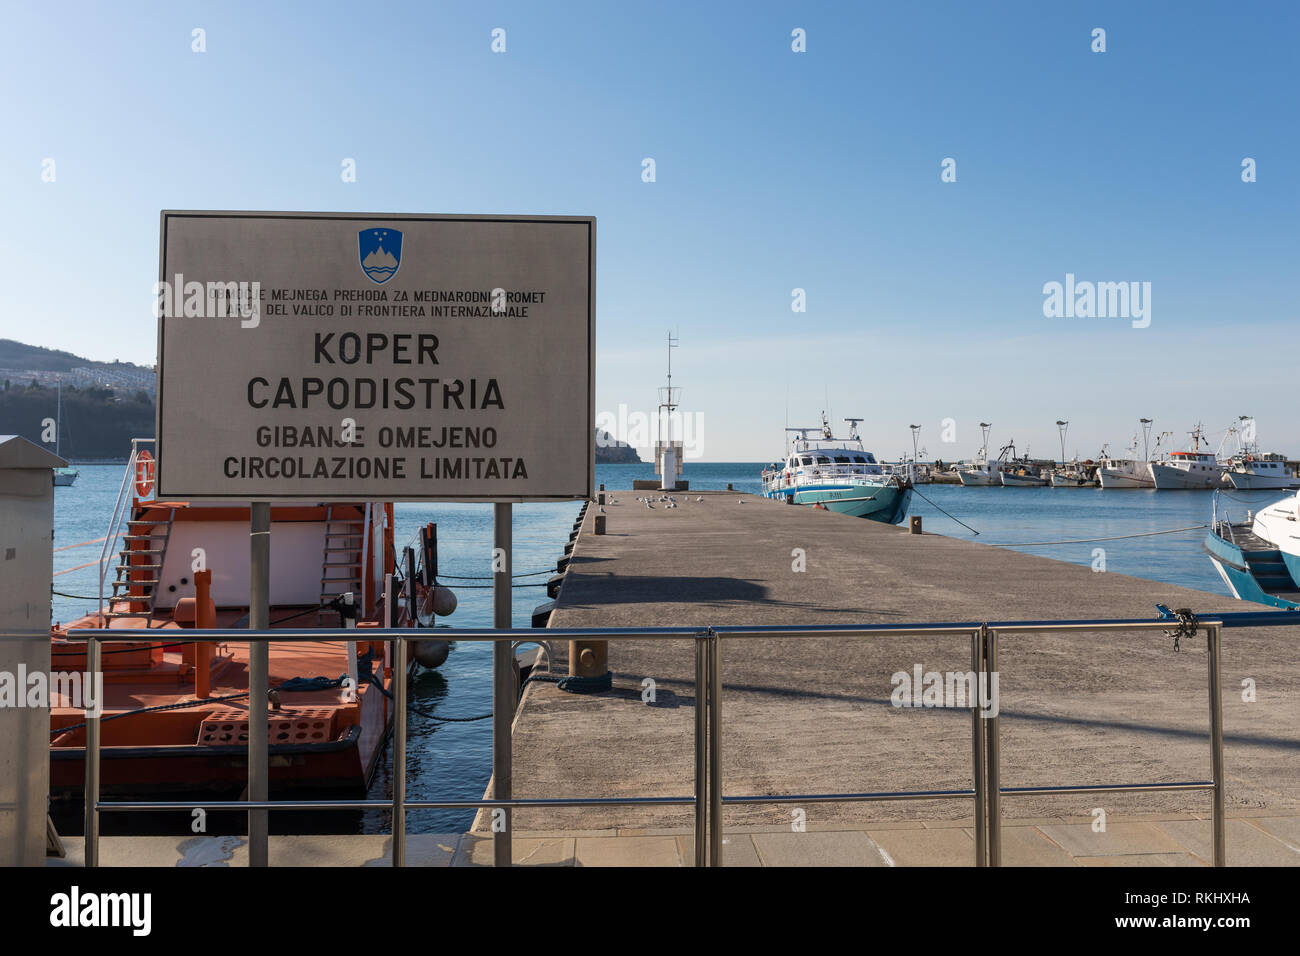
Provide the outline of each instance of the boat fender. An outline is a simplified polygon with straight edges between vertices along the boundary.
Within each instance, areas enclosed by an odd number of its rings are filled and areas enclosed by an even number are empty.
[[[431,669],[436,668],[446,661],[449,654],[449,642],[444,640],[418,640],[414,642],[413,655],[415,659],[421,666]]]
[[[454,592],[449,587],[437,586],[434,591],[433,604],[433,612],[439,616],[450,616],[456,609],[458,605],[458,600]]]

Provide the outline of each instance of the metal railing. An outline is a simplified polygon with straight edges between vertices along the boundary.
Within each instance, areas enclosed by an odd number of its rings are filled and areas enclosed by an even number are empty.
[[[977,866],[1001,864],[1001,798],[1008,797],[1129,792],[1212,791],[1212,862],[1218,867],[1225,863],[1225,809],[1219,637],[1224,626],[1298,625],[1300,616],[1283,612],[1247,612],[1221,615],[1195,623],[1206,634],[1212,779],[1193,781],[1005,787],[1000,786],[1000,727],[998,714],[985,715],[989,682],[996,670],[999,638],[1065,632],[1126,631],[1169,631],[1180,623],[1170,619],[1095,620],[811,627],[776,626],[624,629],[546,629],[547,640],[692,640],[695,648],[694,792],[691,796],[647,797],[547,797],[465,800],[410,800],[406,798],[407,641],[428,639],[421,629],[368,628],[364,636],[372,642],[394,640],[394,782],[392,800],[180,801],[100,801],[100,717],[88,715],[85,772],[86,824],[86,866],[99,865],[99,813],[138,811],[230,811],[391,809],[393,816],[393,866],[405,866],[405,813],[409,810],[632,806],[691,806],[694,811],[694,865],[722,865],[723,808],[730,805],[956,799],[974,800]],[[972,788],[952,790],[736,795],[724,795],[721,758],[722,641],[766,639],[877,639],[904,637],[968,637],[976,692],[971,704]],[[239,629],[184,631],[185,642],[239,643],[349,640],[336,629],[253,631]],[[87,666],[92,675],[100,674],[102,643],[158,640],[157,630],[76,630],[75,637],[88,639]],[[448,629],[438,630],[438,636],[459,642],[529,641],[538,633],[527,629]],[[251,751],[261,735],[262,755],[267,753],[268,726],[249,723]],[[494,833],[499,859],[510,860],[510,832]],[[250,766],[250,778],[259,771],[266,780],[267,768]]]
[[[131,443],[131,452],[123,476],[101,552],[98,569],[98,611],[101,615],[104,610],[104,589],[107,576],[112,566],[110,559],[117,541],[122,533],[122,523],[130,512],[129,502],[131,497],[129,493],[135,480],[136,465],[139,460],[140,444],[155,444],[155,438],[132,438]]]

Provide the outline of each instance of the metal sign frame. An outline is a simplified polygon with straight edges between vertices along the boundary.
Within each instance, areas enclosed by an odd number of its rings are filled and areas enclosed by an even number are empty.
[[[319,493],[275,494],[256,489],[238,493],[193,495],[166,487],[166,457],[163,445],[165,409],[163,379],[165,320],[158,317],[158,396],[155,421],[156,449],[155,480],[159,495],[200,500],[307,502],[353,501],[373,498],[401,502],[447,502],[490,503],[589,500],[594,497],[595,480],[594,441],[595,409],[595,369],[596,217],[576,216],[530,216],[388,213],[194,210],[161,210],[160,218],[159,282],[168,281],[167,243],[169,221],[183,219],[281,219],[339,221],[365,223],[380,220],[397,222],[534,223],[580,224],[587,226],[587,374],[586,405],[587,451],[585,492],[559,495],[444,493],[424,495],[397,495],[361,489],[348,491],[323,490]]]

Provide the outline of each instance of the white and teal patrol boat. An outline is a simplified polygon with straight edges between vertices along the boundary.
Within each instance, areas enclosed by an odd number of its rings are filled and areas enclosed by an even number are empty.
[[[1211,527],[1203,546],[1232,594],[1239,599],[1294,610],[1300,609],[1300,495],[1288,496],[1247,515],[1247,521],[1239,523],[1231,521],[1220,507],[1216,493]]]
[[[893,524],[900,523],[906,515],[912,492],[912,482],[909,474],[887,474],[872,453],[864,449],[856,427],[862,419],[845,419],[851,428],[847,439],[836,439],[823,413],[821,428],[786,428],[787,432],[797,434],[784,460],[770,464],[762,471],[762,490],[767,497]],[[820,437],[809,437],[820,430]]]

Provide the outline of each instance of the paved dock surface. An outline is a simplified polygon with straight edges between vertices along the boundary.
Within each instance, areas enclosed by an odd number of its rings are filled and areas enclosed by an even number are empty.
[[[1206,613],[1255,608],[1229,598],[933,534],[913,535],[901,528],[735,493],[678,493],[679,508],[648,507],[624,490],[605,506],[608,534],[594,535],[595,506],[589,508],[550,624],[555,627],[697,626],[739,624],[838,625],[1023,619],[1154,618],[1156,602]],[[970,640],[934,637],[857,640],[740,639],[723,643],[722,770],[726,795],[969,788],[973,780],[969,710],[896,708],[890,702],[895,672],[970,670]],[[1180,653],[1158,632],[1003,637],[999,646],[1003,787],[1204,780],[1210,777],[1205,640],[1185,639]],[[540,797],[691,795],[693,775],[694,663],[691,641],[611,643],[612,692],[577,696],[537,682],[527,686],[514,723],[514,795]],[[1228,814],[1265,812],[1283,816],[1300,810],[1300,656],[1295,628],[1225,630],[1222,649]],[[727,807],[727,828],[788,830],[800,810],[810,830],[870,830],[870,824],[969,819],[970,801],[943,801]],[[1147,813],[1209,814],[1207,792],[1003,798],[1005,818],[1090,817],[1096,809],[1126,820]],[[633,807],[516,810],[515,831],[689,830],[690,808]],[[642,703],[643,679],[655,680],[656,703]],[[566,672],[564,642],[554,646],[557,672]],[[1241,699],[1244,680],[1254,681],[1256,701]],[[1069,854],[1086,860],[1089,847],[1079,844]],[[1183,539],[1168,547],[1200,547]]]
[[[730,831],[724,839],[724,866],[877,866],[974,865],[974,838],[971,819],[880,823],[854,830],[820,828],[814,824],[802,833],[783,827]],[[1010,866],[1209,866],[1211,858],[1209,821],[1189,814],[1157,814],[1110,822],[1105,833],[1094,832],[1092,818],[1008,819],[1003,823],[1003,862]],[[527,866],[693,866],[693,841],[690,831],[674,829],[519,832],[512,843],[514,863]],[[153,837],[101,837],[100,853],[102,866],[247,867],[247,839],[237,836]],[[391,837],[384,835],[271,836],[268,846],[271,866],[391,866]],[[1260,814],[1228,819],[1228,865],[1300,866],[1300,816],[1272,816]],[[480,834],[411,834],[407,843],[407,866],[492,866],[492,837]],[[67,858],[48,860],[50,866],[81,866],[84,844],[76,837],[67,839]]]

